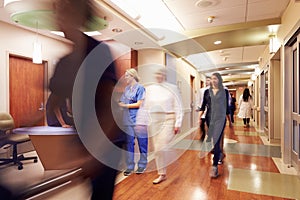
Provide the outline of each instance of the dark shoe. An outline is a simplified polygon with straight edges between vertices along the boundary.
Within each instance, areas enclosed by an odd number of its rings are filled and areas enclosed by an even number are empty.
[[[218,165],[222,165],[223,163],[223,159],[225,158],[225,154],[221,153],[220,156],[220,158],[218,162]]]
[[[132,174],[133,170],[129,169],[127,169],[123,172],[124,176],[128,176]]]
[[[213,166],[210,173],[210,177],[213,178],[217,178],[219,174],[218,173],[218,167],[217,166]]]
[[[145,172],[145,168],[139,167],[138,168],[135,172],[137,174],[141,174]]]

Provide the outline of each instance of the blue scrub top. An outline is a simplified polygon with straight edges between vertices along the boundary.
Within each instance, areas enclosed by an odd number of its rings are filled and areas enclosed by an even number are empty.
[[[126,104],[130,104],[138,102],[140,100],[144,100],[145,96],[145,89],[141,84],[137,83],[130,89],[131,86],[130,85],[126,87],[124,92],[121,97],[120,101]],[[138,109],[139,108],[131,108],[129,109],[125,108],[123,112],[123,121],[124,125],[135,125],[136,123],[136,117]]]

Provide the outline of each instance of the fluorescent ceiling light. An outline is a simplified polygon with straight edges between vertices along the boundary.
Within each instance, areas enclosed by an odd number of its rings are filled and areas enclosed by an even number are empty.
[[[223,42],[219,40],[217,41],[215,41],[214,44],[217,45],[221,44]]]
[[[260,66],[257,64],[253,64],[255,65],[250,65],[246,67],[250,69],[254,69]]]
[[[140,16],[140,15],[134,8],[133,9],[134,5],[132,0],[111,0],[111,2],[112,2],[120,8],[132,18],[134,19],[138,19]]]
[[[155,29],[168,30],[179,32],[183,32],[183,27],[178,21],[173,14],[162,0],[110,0],[114,3],[121,9],[129,15],[131,15],[127,7],[134,8],[139,14],[139,18],[135,18],[142,26],[146,28],[159,38],[164,38],[164,35],[162,35],[162,31],[154,31]]]
[[[4,0],[4,7],[8,4],[12,2],[20,1],[22,0]]]
[[[83,33],[89,36],[97,36],[102,34],[98,31],[91,31],[89,32],[85,32]]]
[[[64,33],[60,31],[50,31],[51,33],[62,37],[65,37]]]

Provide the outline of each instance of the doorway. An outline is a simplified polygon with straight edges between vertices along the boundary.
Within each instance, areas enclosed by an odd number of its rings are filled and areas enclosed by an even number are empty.
[[[300,27],[298,29],[285,45],[284,61],[284,82],[283,91],[284,103],[283,101],[284,110],[283,114],[284,118],[284,131],[282,139],[283,149],[283,159],[285,163],[290,164],[295,167],[299,174],[300,166],[300,104],[300,66],[299,62],[300,50],[300,33],[299,35]]]
[[[191,98],[190,105],[191,110],[190,119],[190,126],[191,128],[194,127],[194,112],[195,102],[194,87],[195,77],[191,75],[190,78],[190,100]]]
[[[48,63],[36,64],[32,63],[31,59],[10,55],[9,58],[9,107],[10,113],[14,119],[15,123],[15,127],[34,126],[45,125],[45,87],[45,69]]]

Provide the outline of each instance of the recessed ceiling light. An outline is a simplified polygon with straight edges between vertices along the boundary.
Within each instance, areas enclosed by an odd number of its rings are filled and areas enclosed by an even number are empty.
[[[218,45],[222,43],[222,41],[218,40],[213,43],[216,45]]]
[[[228,70],[231,68],[227,67],[224,69]]]
[[[208,22],[211,23],[214,21],[215,17],[216,16],[209,16],[207,19]]]
[[[198,7],[207,8],[207,7],[214,6],[217,4],[218,4],[218,0],[199,0],[194,4]]]
[[[133,44],[137,45],[141,45],[145,43],[141,42],[136,42]]]
[[[116,33],[119,33],[123,31],[121,28],[113,28],[112,31]]]

